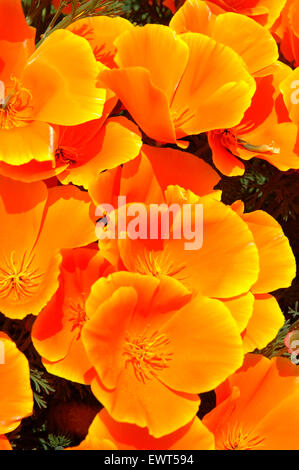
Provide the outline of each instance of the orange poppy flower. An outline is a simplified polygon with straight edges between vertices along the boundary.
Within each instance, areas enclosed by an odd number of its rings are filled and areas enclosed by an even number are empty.
[[[278,61],[275,71],[270,75],[263,77],[256,78],[257,88],[250,107],[246,112],[241,122],[233,128],[213,131],[208,133],[209,143],[212,150],[212,155],[215,166],[224,174],[230,176],[242,175],[246,168],[240,159],[247,160],[257,157],[267,161],[282,171],[292,168],[299,168],[299,154],[297,148],[297,139],[298,129],[297,125],[291,122],[279,87],[283,87],[285,83],[290,83],[292,74],[290,68]]]
[[[215,435],[216,449],[227,450],[299,450],[297,431],[299,420],[298,405],[299,390],[298,377],[298,368],[286,358],[276,357],[271,360],[259,355],[251,354],[246,356],[244,363],[241,369],[216,390],[217,400],[217,407],[204,417],[203,422]]]
[[[299,7],[298,2],[292,0],[288,0],[278,20],[273,27],[273,31],[277,38],[280,45],[280,49],[283,56],[291,63],[295,66],[299,66],[299,25],[298,21],[299,13]]]
[[[171,20],[169,26],[178,33],[194,32],[208,35],[218,42],[230,47],[242,57],[246,64],[250,73],[255,74],[272,65],[278,60],[278,50],[276,42],[268,30],[263,27],[250,18],[236,13],[227,13],[215,15],[206,3],[200,0],[187,0],[184,4],[175,14]]]
[[[184,283],[186,287],[194,292],[200,291],[206,295],[219,298],[231,311],[243,340],[245,351],[263,348],[274,338],[284,322],[284,317],[276,300],[267,293],[285,287],[289,287],[296,274],[296,262],[287,238],[284,234],[280,225],[268,214],[262,211],[244,214],[244,206],[240,201],[233,204],[231,209],[217,200],[218,194],[212,191],[217,179],[213,180],[213,173],[204,173],[205,167],[201,167],[201,175],[195,165],[203,162],[189,154],[185,156],[182,152],[170,149],[160,149],[144,146],[140,157],[125,166],[110,173],[102,173],[90,188],[90,194],[96,205],[105,200],[117,208],[117,196],[125,194],[127,205],[136,202],[143,202],[148,212],[150,203],[197,202],[203,204],[203,246],[198,250],[187,252],[181,240],[105,239],[99,241],[100,251],[112,264],[120,269],[126,268],[130,271],[158,276],[165,275],[172,276]],[[197,187],[204,197],[199,197],[181,188],[167,185],[176,181],[196,191]],[[239,243],[241,230],[244,235],[244,251],[233,243]],[[159,162],[165,163],[165,171],[159,172]],[[231,217],[232,209],[237,213],[238,217]],[[208,272],[213,272],[213,276],[209,282]],[[177,166],[175,158],[182,158]],[[236,237],[232,236],[232,230],[236,230]],[[203,186],[201,178],[206,182],[207,186]],[[225,223],[229,223],[229,228],[225,229]],[[248,272],[244,271],[244,266],[248,266]],[[215,255],[215,261],[211,267],[212,260]],[[183,169],[180,173],[174,168]],[[212,228],[215,222],[217,228]],[[225,233],[230,235],[225,239]]]
[[[51,124],[64,125],[75,125],[101,117],[106,91],[96,87],[97,75],[102,66],[96,62],[91,49],[87,41],[75,35],[69,31],[57,30],[50,35],[35,52],[28,56],[28,49],[32,49],[32,38],[28,39],[23,50],[21,45],[16,59],[12,60],[11,52],[16,46],[15,42],[9,42],[9,32],[7,39],[3,38],[0,57],[0,161],[12,165],[19,165],[27,163],[34,159],[40,162],[47,161],[53,162],[54,158],[53,151],[55,147],[55,134]],[[0,15],[7,21],[6,9],[1,8]],[[30,28],[28,34],[33,35]],[[9,3],[5,0],[3,4]]]
[[[30,384],[30,378],[29,365],[26,358],[17,348],[14,342],[4,333],[0,331],[0,351],[1,355],[0,370],[0,380],[1,384],[0,395],[0,450],[2,447],[9,449],[9,444],[3,434],[10,432],[17,428],[23,418],[32,414],[33,408],[33,395]]]
[[[164,275],[171,276],[184,283],[186,287],[192,291],[198,292],[209,297],[231,298],[248,292],[258,279],[259,265],[257,248],[254,242],[253,236],[247,224],[229,207],[209,195],[201,197],[178,186],[169,186],[164,193],[164,202],[169,207],[173,204],[178,204],[180,211],[176,218],[170,220],[169,237],[159,231],[155,240],[150,237],[150,221],[151,208],[148,204],[144,206],[149,219],[146,229],[146,236],[136,236],[130,232],[131,217],[127,214],[127,236],[123,239],[119,238],[116,242],[120,257],[126,269],[143,274]],[[182,225],[184,204],[190,204],[192,209],[190,223],[190,238],[172,236],[176,221],[180,219]],[[199,226],[195,210],[196,204],[202,205],[203,219],[203,227]],[[196,242],[201,232],[203,236],[203,246],[192,246],[186,250],[185,243],[189,241]],[[115,216],[116,222],[120,211],[116,210]],[[100,245],[101,247],[106,243],[104,239]],[[108,251],[110,241],[108,237]]]
[[[187,450],[214,450],[214,437],[196,416],[190,423],[180,429],[166,436],[159,438],[152,437],[145,428],[141,428],[133,424],[119,423],[113,419],[104,408],[100,413],[98,413],[91,424],[86,438],[76,447],[69,448],[68,450]]]
[[[52,160],[40,161],[33,159],[27,163],[18,166],[0,162],[0,173],[8,177],[27,182],[37,181],[57,175],[64,184],[70,182],[88,188],[89,182],[100,172],[114,167],[134,158],[138,155],[142,143],[138,129],[132,122],[123,117],[115,117],[107,119],[117,102],[117,98],[112,92],[108,91],[101,118],[73,126],[52,126],[55,137],[52,147]],[[130,22],[122,18],[112,18],[103,16],[83,19],[75,22],[68,29],[75,34],[83,37],[88,40],[93,50],[95,58],[112,67],[113,57],[116,51],[113,41],[121,32],[133,27]]]
[[[199,250],[184,251],[184,241],[170,239],[164,240],[120,239],[114,244],[105,244],[105,240],[99,243],[104,249],[103,254],[113,261],[113,255],[119,264],[117,254],[126,269],[143,274],[151,274],[158,278],[167,275],[179,280],[194,294],[200,292],[210,297],[217,298],[230,310],[242,339],[245,352],[264,347],[274,338],[284,323],[284,317],[276,300],[267,293],[281,287],[286,287],[290,285],[296,273],[295,259],[287,239],[278,223],[269,215],[260,211],[249,214],[245,214],[238,219],[231,216],[231,209],[209,196],[195,199],[197,203],[203,204],[203,245]],[[166,202],[171,203],[178,201],[174,196],[175,188],[168,187],[166,194]],[[191,202],[190,196],[180,188],[180,194],[184,194],[184,203]],[[243,233],[244,249],[240,244],[240,233]],[[258,271],[256,281],[251,282]],[[237,239],[239,246],[233,246]],[[224,228],[227,222],[229,228]],[[285,257],[281,258],[282,251]],[[232,236],[235,230],[236,236]],[[213,276],[208,275],[212,272]]]
[[[234,321],[228,309],[219,301],[198,296],[189,303],[190,295],[185,287],[175,279],[165,276],[159,279],[155,277],[125,272],[119,272],[99,280],[92,286],[91,293],[86,303],[86,312],[89,319],[82,328],[82,338],[88,357],[94,368],[94,375],[91,381],[92,391],[113,418],[118,421],[135,424],[141,427],[148,427],[149,434],[158,438],[170,433],[187,424],[194,418],[199,404],[199,399],[196,394],[212,389],[243,362],[242,343]]]
[[[198,250],[185,252],[182,240],[153,240],[131,239],[119,240],[112,247],[119,255],[124,266],[130,271],[158,276],[167,275],[178,279],[190,290],[221,300],[231,312],[243,340],[244,352],[252,351],[257,348],[261,349],[273,340],[284,323],[284,316],[276,300],[268,293],[280,288],[289,287],[296,275],[296,262],[288,240],[278,222],[268,214],[259,210],[248,214],[243,214],[244,208],[238,210],[239,220],[229,217],[228,207],[208,196],[195,199],[197,203],[203,204],[203,246]],[[241,220],[253,238],[252,243],[244,236],[244,245],[246,249],[241,250],[241,246],[232,248],[233,239],[240,242]],[[258,278],[250,285],[254,266],[257,261],[255,249],[258,255]],[[180,200],[173,198],[174,190],[169,187],[166,193],[166,202],[174,202]],[[181,189],[180,193],[185,194],[184,203],[191,201],[190,195]],[[101,242],[107,253],[111,253],[111,246]],[[230,229],[225,229],[225,223],[230,223]],[[225,239],[225,233],[230,234],[230,238]],[[212,242],[210,238],[211,234],[216,237]],[[234,230],[240,235],[233,237]],[[244,265],[248,267],[248,271],[244,271]],[[208,277],[213,271],[213,278]],[[213,256],[217,257],[213,263]],[[244,255],[244,262],[240,261]],[[213,223],[218,224],[213,228]]]
[[[249,105],[255,90],[255,82],[247,70],[242,59],[230,48],[204,35],[197,33],[188,33],[179,36],[172,30],[165,26],[151,24],[124,32],[115,41],[117,53],[114,59],[119,68],[100,72],[99,77],[100,81],[114,92],[144,132],[150,137],[162,142],[176,143],[178,139],[188,135],[225,127],[229,122],[235,125],[240,121]]]
[[[90,215],[90,200],[87,194],[72,186],[64,187],[55,187],[48,190],[43,182],[27,184],[0,177],[0,217],[1,221],[0,236],[1,247],[0,262],[0,311],[12,318],[22,318],[31,313],[37,315],[54,294],[58,286],[59,267],[61,260],[60,250],[87,245],[95,240],[94,224]]]
[[[91,286],[96,280],[112,271],[107,260],[106,262],[96,248],[79,248],[63,252],[61,268],[58,290],[47,305],[38,316],[33,326],[32,333],[32,340],[35,347],[41,356],[45,367],[51,373],[76,382],[87,383],[85,378],[91,366],[84,349],[81,338],[81,331],[84,324],[87,319],[85,311],[85,303],[90,291]]]
[[[279,16],[287,0],[209,0],[207,3],[211,8],[216,10],[216,12],[227,11],[237,12],[250,17],[262,25],[270,28]]]

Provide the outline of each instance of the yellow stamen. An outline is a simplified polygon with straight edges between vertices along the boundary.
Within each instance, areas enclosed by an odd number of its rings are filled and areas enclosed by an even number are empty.
[[[123,355],[127,356],[126,365],[130,362],[133,366],[135,374],[138,380],[144,382],[151,379],[164,369],[168,367],[172,357],[173,353],[169,352],[169,347],[170,341],[165,334],[160,334],[156,331],[149,335],[145,332],[133,338],[127,337]]]
[[[87,319],[88,319],[82,302],[73,303],[71,300],[68,306],[69,312],[70,310],[71,315],[68,320],[72,323],[71,331],[73,331],[77,328],[79,330],[76,339],[80,339],[81,335],[81,331]]]
[[[0,297],[5,298],[11,296],[18,300],[22,300],[26,297],[32,296],[37,290],[40,284],[40,279],[43,275],[43,273],[38,273],[38,270],[30,268],[34,257],[32,257],[25,261],[26,257],[26,251],[18,264],[15,259],[16,254],[14,250],[10,257],[10,261],[6,263],[5,269],[0,267]]]
[[[223,438],[223,446],[221,446],[223,450],[250,450],[259,449],[263,447],[263,442],[265,438],[260,436],[253,430],[248,431],[244,430],[240,424],[236,424],[225,432],[225,436]]]

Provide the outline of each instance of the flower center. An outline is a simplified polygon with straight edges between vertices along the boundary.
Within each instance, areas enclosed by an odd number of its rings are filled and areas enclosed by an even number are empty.
[[[224,147],[231,153],[235,156],[238,156],[238,148],[242,148],[255,153],[266,154],[280,154],[280,148],[273,140],[271,143],[258,145],[254,145],[238,137],[232,130],[228,129],[222,129],[224,130],[213,131],[221,134],[221,141]]]
[[[82,304],[83,303],[77,302],[79,303],[74,303],[70,302],[68,307],[71,313],[69,320],[72,324],[71,331],[78,329],[78,334],[76,340],[79,340],[81,336],[81,331],[87,319],[87,316],[84,308]]]
[[[105,50],[106,46],[104,45],[100,45],[102,46],[95,46],[95,48],[93,50],[94,55],[97,61],[99,61],[106,65],[111,67],[115,66],[114,60],[114,56],[113,52]]]
[[[55,158],[57,163],[66,164],[77,164],[78,154],[75,149],[67,147],[58,147],[55,151]]]
[[[227,431],[225,437],[223,441],[223,450],[251,450],[260,448],[263,446],[262,442],[266,439],[260,436],[259,436],[253,431],[247,431],[243,430],[241,426],[236,426]]]
[[[182,281],[186,278],[183,276],[186,266],[183,264],[176,264],[167,253],[163,252],[157,252],[144,250],[143,255],[137,255],[135,263],[136,271],[142,274],[151,274],[154,276],[158,277],[161,275],[167,275],[175,278]]]
[[[238,146],[238,141],[236,136],[232,131],[228,129],[225,129],[221,131],[222,135],[221,137],[221,141],[224,147],[228,149],[231,153],[235,153],[236,149]]]
[[[5,91],[4,83],[0,80],[0,129],[8,130],[17,127],[25,127],[31,120],[31,114],[32,106],[30,105],[32,98],[30,91],[23,87],[20,81],[13,77],[12,79],[13,85],[9,86]]]
[[[36,291],[40,284],[39,278],[44,274],[38,272],[38,270],[30,267],[34,258],[32,257],[26,262],[26,251],[19,264],[16,262],[15,257],[16,254],[14,250],[11,254],[9,261],[5,261],[5,268],[0,268],[0,297],[5,298],[11,296],[18,300],[22,300],[26,297],[32,296]]]
[[[173,353],[168,351],[170,341],[165,334],[160,334],[156,331],[150,335],[141,334],[133,338],[127,336],[123,355],[127,356],[126,364],[130,362],[133,366],[135,374],[138,380],[144,383],[146,380],[150,380],[165,368],[169,367],[169,363],[171,360]]]

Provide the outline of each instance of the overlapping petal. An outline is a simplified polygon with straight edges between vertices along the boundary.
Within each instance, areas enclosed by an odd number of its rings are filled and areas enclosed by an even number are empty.
[[[176,35],[171,29],[160,25],[147,25],[124,33],[115,40],[117,51],[115,60],[120,69],[106,70],[100,73],[101,81],[114,91],[139,125],[149,137],[164,142],[174,142],[178,139],[187,135],[237,124],[250,104],[255,88],[255,84],[238,55],[229,48],[199,33],[187,33],[181,36]],[[169,56],[169,49],[174,52]],[[199,70],[197,63],[201,64]]]
[[[221,377],[225,377],[230,369],[236,369],[243,359],[241,339],[234,321],[228,309],[219,301],[198,297],[189,303],[185,292],[175,291],[175,282],[168,280],[160,281],[154,277],[128,273],[112,274],[107,280],[95,282],[85,308],[90,319],[83,327],[82,336],[88,357],[94,365],[96,374],[91,383],[93,391],[116,421],[134,423],[142,427],[147,426],[151,435],[158,437],[165,435],[188,423],[196,411],[198,400],[195,394],[209,389],[222,381]],[[121,286],[108,296],[105,292],[110,283],[110,291],[117,278],[122,280]],[[166,281],[173,284],[173,290],[168,290],[166,298],[163,293]],[[206,366],[207,362],[215,365],[215,375],[211,375]],[[166,303],[170,296],[174,297],[172,306]],[[210,338],[214,333],[216,343],[211,343]],[[217,321],[211,321],[213,314],[217,317]],[[162,298],[166,305],[162,307]],[[186,355],[186,346],[189,351]]]
[[[278,58],[278,51],[276,43],[269,31],[250,18],[246,16],[236,13],[226,13],[218,15],[214,15],[206,3],[200,0],[187,0],[181,8],[174,15],[170,23],[170,27],[174,29],[177,33],[194,32],[201,33],[209,36],[217,41],[230,47],[245,61],[249,71],[253,74],[275,63]]]
[[[161,438],[154,438],[150,435],[147,430],[131,424],[119,423],[112,419],[106,410],[102,410],[94,419],[89,429],[88,436],[76,447],[69,448],[72,450],[109,450],[146,450],[182,450],[186,449],[193,450],[214,450],[214,436],[204,427],[199,419],[195,418],[185,426],[177,431]]]

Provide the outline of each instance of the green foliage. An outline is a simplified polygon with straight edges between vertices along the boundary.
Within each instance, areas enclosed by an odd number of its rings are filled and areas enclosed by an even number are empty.
[[[66,436],[62,435],[56,435],[51,433],[49,434],[48,434],[47,438],[40,438],[39,440],[42,446],[43,451],[44,450],[62,450],[66,447],[70,446],[72,442],[71,439]]]
[[[171,11],[163,5],[162,0],[153,0],[150,2],[146,0],[142,1],[134,0],[123,0],[123,6],[124,16],[131,21],[137,23],[135,24],[144,25],[148,23],[153,23],[164,24],[168,25],[172,15]]]
[[[104,15],[111,16],[122,15],[123,11],[123,2],[118,0],[87,0],[80,2],[76,0],[61,0],[57,10],[53,6],[51,0],[22,0],[24,10],[28,24],[36,28],[36,40],[40,42],[44,40],[50,33],[59,28],[65,28],[70,25],[73,21],[90,16]],[[70,14],[65,14],[64,9],[67,5],[71,5],[72,9]]]
[[[248,169],[250,170],[244,174],[240,179],[241,186],[244,193],[252,194],[256,194],[257,199],[258,198],[262,196],[263,192],[261,188],[268,180],[267,176],[263,174],[259,173],[258,173],[252,169]]]
[[[51,393],[55,392],[55,389],[50,385],[48,381],[44,376],[44,372],[37,369],[30,369],[30,377],[32,382],[35,389],[35,391],[33,391],[34,400],[38,407],[41,408],[47,408],[47,402],[43,396],[42,394],[45,393],[47,396]]]
[[[288,314],[294,316],[292,317],[296,317],[299,316],[299,301],[296,301],[295,304],[295,309],[293,309],[290,307],[289,306],[288,313]]]

